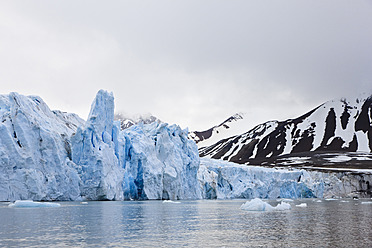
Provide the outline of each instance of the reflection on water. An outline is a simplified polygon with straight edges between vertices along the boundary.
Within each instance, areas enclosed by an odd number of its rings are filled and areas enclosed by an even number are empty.
[[[361,201],[325,201],[319,202],[310,199],[291,202],[292,210],[276,212],[250,212],[238,209],[246,200],[227,200],[183,201],[179,204],[157,201],[117,202],[90,202],[86,206],[76,202],[62,202],[60,208],[46,208],[24,209],[8,208],[6,203],[0,203],[0,247],[41,247],[70,246],[89,247],[93,246],[102,247],[177,247],[181,246],[196,247],[250,247],[254,246],[275,247],[279,246],[292,247],[345,247],[350,246],[367,247],[372,245],[372,204],[361,204]],[[295,205],[306,201],[308,208],[296,208]],[[273,205],[278,203],[274,201],[269,201]]]

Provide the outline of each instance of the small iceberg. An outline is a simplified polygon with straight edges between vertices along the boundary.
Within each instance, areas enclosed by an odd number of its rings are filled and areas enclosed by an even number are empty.
[[[297,207],[299,207],[303,208],[307,207],[307,203],[302,203],[298,205],[294,205]]]
[[[174,203],[177,204],[182,202],[178,202],[170,200],[164,200],[163,203]]]
[[[58,207],[62,206],[58,203],[44,202],[35,202],[31,200],[17,200],[13,203],[11,203],[7,206],[9,207],[26,208],[35,208],[52,207]]]
[[[293,202],[294,200],[293,199],[281,198],[282,199],[277,199],[278,202]]]
[[[248,201],[241,206],[240,209],[250,211],[278,211],[289,210],[291,209],[291,205],[289,203],[283,202],[282,202],[275,207],[274,207],[258,198],[255,198],[254,200]]]
[[[366,202],[361,202],[361,204],[372,204],[372,201],[364,201]]]

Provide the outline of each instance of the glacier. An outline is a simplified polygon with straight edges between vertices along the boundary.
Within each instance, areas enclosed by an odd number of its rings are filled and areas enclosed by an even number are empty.
[[[46,104],[40,97],[34,96],[27,97],[16,93],[11,93],[8,95],[0,95],[0,102],[0,200],[3,201],[25,200],[29,199],[38,200],[77,200],[81,194],[79,189],[80,179],[76,171],[75,166],[71,160],[70,137],[76,130],[76,128],[85,122],[76,115],[64,113],[59,111],[51,111]]]
[[[28,96],[12,93],[0,96],[0,115],[2,119],[0,126],[0,201],[31,200],[51,201],[56,200],[95,200],[164,199],[168,200],[187,199],[200,199],[202,194],[197,176],[199,165],[199,157],[197,148],[195,143],[187,138],[188,130],[182,130],[179,126],[156,122],[148,125],[137,125],[124,130],[120,130],[120,122],[114,120],[114,99],[113,94],[100,89],[93,101],[88,119],[84,121],[76,115],[57,111],[51,111],[40,97]]]
[[[119,121],[114,121],[114,97],[112,93],[100,89],[93,101],[89,115],[86,121],[74,114],[51,110],[41,98],[36,96],[25,96],[15,93],[0,96],[0,201],[32,200],[37,201],[138,200],[224,199],[243,198],[249,199],[260,198],[294,198],[317,197],[322,198],[364,196],[362,192],[368,192],[372,183],[371,173],[310,171],[295,169],[283,169],[241,165],[224,161],[204,158],[200,159],[197,146],[194,141],[188,139],[188,129],[184,130],[177,126],[156,121],[150,124],[141,123],[122,130]]]
[[[369,170],[359,170],[359,172],[341,171],[325,171],[309,170],[290,168],[273,168],[257,166],[247,166],[225,161],[206,158],[201,158],[201,160],[198,177],[203,191],[203,197],[209,199],[231,199],[240,198],[249,199],[260,198],[264,199],[289,198],[293,199],[302,198],[332,198],[371,197],[369,194],[372,181],[372,172]]]
[[[163,199],[167,200],[188,199],[201,199],[201,191],[197,175],[200,161],[197,148],[195,143],[187,138],[188,130],[182,130],[179,126],[155,122],[151,124],[141,124],[133,126],[121,132],[121,138],[126,145],[126,150],[121,149],[120,151],[127,151],[121,157],[125,157],[122,167],[125,169],[124,181],[123,186],[125,199]]]
[[[77,131],[71,138],[72,161],[76,164],[77,171],[81,181],[80,186],[81,194],[84,199],[111,200],[121,200],[123,197],[121,182],[124,173],[119,164],[119,160],[115,153],[115,148],[118,144],[118,128],[114,123],[114,99],[113,94],[103,91],[99,91],[92,104],[90,113],[84,127],[78,127]]]

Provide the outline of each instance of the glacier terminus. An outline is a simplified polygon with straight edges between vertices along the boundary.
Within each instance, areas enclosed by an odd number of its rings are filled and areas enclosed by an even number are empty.
[[[74,114],[51,110],[41,98],[36,96],[24,96],[14,92],[0,97],[0,201],[33,200],[39,201],[114,200],[139,200],[158,199],[171,200],[194,199],[272,198],[345,197],[362,196],[372,182],[372,172],[368,170],[353,173],[342,171],[325,172],[290,168],[270,168],[242,165],[215,159],[199,158],[198,148],[193,140],[188,139],[188,130],[182,130],[178,125],[171,125],[157,121],[150,124],[140,123],[121,130],[121,122],[114,120],[114,97],[112,93],[100,89],[92,103],[90,113],[86,121]]]

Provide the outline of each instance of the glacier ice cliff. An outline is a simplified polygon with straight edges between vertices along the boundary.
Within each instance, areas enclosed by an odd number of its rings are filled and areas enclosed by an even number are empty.
[[[0,95],[0,200],[4,201],[21,199],[50,200],[63,200],[78,199],[80,195],[79,185],[80,179],[73,163],[69,158],[71,157],[71,146],[69,137],[76,131],[76,128],[85,122],[76,115],[64,113],[59,111],[51,111],[45,103],[40,97],[32,96],[27,97],[12,92],[10,95]]]
[[[372,170],[360,170],[359,172],[337,171],[321,171],[286,168],[268,168],[256,166],[251,166],[241,165],[225,161],[205,158],[201,158],[201,163],[198,176],[200,182],[203,189],[203,197],[210,199],[225,199],[244,198],[248,199],[261,198],[275,199],[276,198],[310,198],[314,197],[321,198],[364,197],[371,197]]]
[[[125,199],[201,199],[201,192],[197,175],[199,167],[199,157],[197,148],[195,143],[187,138],[188,130],[181,130],[179,126],[155,122],[151,124],[144,124],[136,125],[124,130],[119,137],[125,142],[125,150],[123,166],[125,173],[123,186]]]
[[[199,166],[199,160],[198,151],[195,143],[187,138],[188,130],[183,130],[178,126],[155,122],[148,125],[136,125],[125,130],[120,130],[120,122],[114,120],[114,98],[112,93],[101,90],[93,101],[88,119],[86,123],[76,115],[50,110],[40,97],[24,96],[14,93],[0,97],[0,116],[3,120],[0,124],[0,201],[12,201],[21,199],[44,200],[114,200],[137,199],[201,199],[201,191],[197,177]]]
[[[108,200],[119,200],[123,199],[121,183],[123,176],[123,171],[119,164],[119,161],[115,153],[115,148],[118,143],[117,134],[118,136],[118,127],[114,125],[114,99],[113,94],[102,90],[98,92],[92,104],[90,113],[84,127],[79,127],[71,139],[72,155],[72,160],[77,166],[77,170],[81,180],[80,188],[82,197],[87,199]]]
[[[120,130],[120,122],[114,120],[114,98],[112,93],[100,90],[93,101],[87,122],[75,115],[58,111],[51,111],[43,100],[36,96],[25,96],[15,93],[0,96],[0,201],[31,200],[39,201],[64,200],[142,200],[153,199],[176,200],[184,199],[271,198],[332,197],[349,197],[371,193],[372,178],[371,173],[328,172],[267,168],[241,165],[206,158],[200,159],[195,142],[187,138],[188,130],[182,130],[179,126],[158,122],[134,125],[124,130]]]

